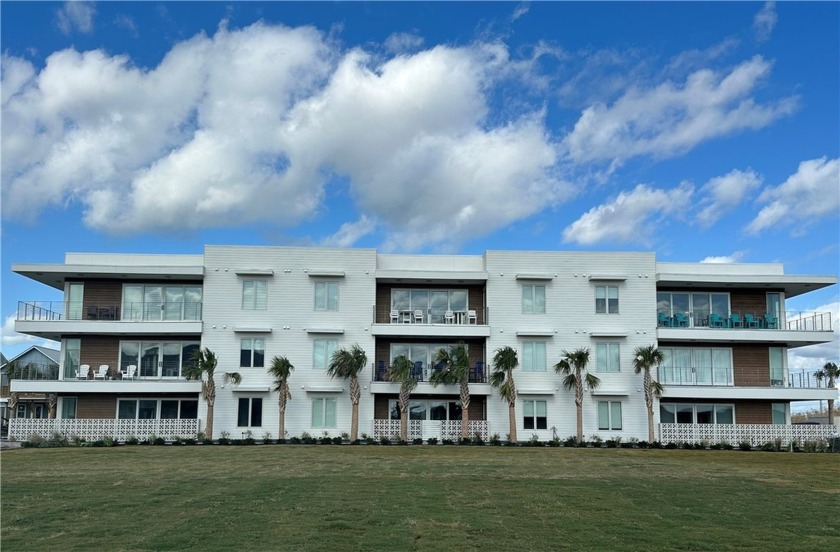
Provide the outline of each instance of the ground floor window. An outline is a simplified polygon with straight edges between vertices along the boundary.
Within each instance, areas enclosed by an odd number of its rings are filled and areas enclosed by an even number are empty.
[[[690,424],[735,424],[734,405],[728,404],[700,404],[678,403],[662,403],[660,406],[660,422],[665,423]]]
[[[547,404],[545,400],[525,400],[523,403],[524,416],[523,421],[523,429],[547,429]]]
[[[324,397],[312,398],[312,407],[311,428],[322,429],[335,428],[337,425],[336,416],[337,398]]]
[[[598,401],[598,422],[599,430],[622,430],[622,422],[621,401]]]
[[[131,399],[118,399],[117,408],[117,419],[197,419],[198,399],[155,399],[133,398]]]
[[[77,413],[77,397],[62,397],[61,415],[61,419],[76,419]]]
[[[47,407],[45,403],[37,402],[31,402],[27,401],[25,402],[18,402],[16,413],[16,418],[43,419],[47,418]]]
[[[459,401],[433,400],[412,400],[409,404],[409,420],[432,420],[436,421],[461,420],[462,416],[462,410]],[[389,401],[390,420],[399,420],[401,417],[398,401],[393,399]]]
[[[237,425],[240,427],[261,427],[262,423],[262,398],[240,398],[238,404],[238,420]]]
[[[771,403],[772,413],[772,424],[777,425],[783,425],[787,424],[787,403]]]

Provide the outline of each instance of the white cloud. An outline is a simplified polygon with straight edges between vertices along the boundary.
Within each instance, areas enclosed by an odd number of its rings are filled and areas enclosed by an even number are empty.
[[[777,22],[777,15],[775,9],[775,1],[767,1],[760,11],[754,16],[753,27],[757,41],[765,41],[769,39]]]
[[[725,213],[734,209],[743,201],[749,192],[759,187],[762,181],[761,176],[751,170],[744,171],[734,170],[726,175],[710,179],[700,190],[702,197],[701,203],[703,207],[697,216],[698,222],[704,227],[710,227],[720,219]]]
[[[688,151],[701,142],[747,129],[761,128],[794,111],[797,103],[795,98],[786,98],[776,102],[760,104],[751,96],[759,82],[769,75],[772,64],[757,56],[733,68],[727,74],[719,74],[706,69],[693,72],[681,86],[668,81],[650,89],[632,88],[611,105],[596,103],[585,109],[564,143],[571,158],[578,162],[610,162],[613,167],[621,165],[626,159],[643,155],[667,157]]]
[[[336,247],[352,247],[358,240],[374,231],[376,227],[375,221],[364,215],[357,221],[345,223],[341,225],[338,231],[334,234],[326,238],[322,241],[322,245]]]
[[[56,24],[63,34],[68,35],[76,30],[82,33],[88,34],[93,31],[94,24],[95,6],[94,2],[80,1],[66,1],[61,9],[56,11]]]
[[[745,256],[745,252],[741,251],[736,251],[730,255],[722,256],[710,256],[705,258],[700,261],[700,263],[715,264],[729,264],[737,262]]]
[[[5,317],[2,328],[2,336],[0,340],[5,347],[4,354],[7,359],[11,359],[26,347],[36,345],[55,349],[58,348],[56,342],[33,336],[19,333],[15,331],[15,315]],[[9,351],[10,347],[14,351]]]
[[[840,354],[840,302],[835,301],[817,307],[799,316],[809,317],[816,313],[830,316],[833,333],[833,339],[828,343],[808,346],[789,350],[789,368],[790,372],[799,371],[812,372],[821,368],[828,362],[837,362]],[[799,313],[788,313],[788,322],[796,318]]]
[[[777,187],[766,189],[760,194],[758,201],[767,204],[746,228],[747,234],[756,235],[770,228],[795,225],[796,231],[800,232],[818,220],[825,217],[837,216],[840,204],[840,159],[828,159],[825,157],[801,162],[796,173],[792,175],[783,183]]]
[[[694,188],[686,182],[670,190],[654,189],[642,184],[637,185],[631,192],[621,192],[612,202],[593,208],[566,228],[563,233],[564,242],[573,242],[583,245],[589,245],[604,241],[610,241],[622,243],[647,243],[655,224],[663,223],[668,216],[678,216],[690,206]]]
[[[514,11],[511,16],[511,21],[515,21],[528,13],[530,9],[530,2],[522,2],[517,5]]]
[[[424,40],[422,36],[418,35],[416,31],[408,32],[394,33],[387,37],[384,45],[387,50],[393,53],[403,53],[416,50],[423,46]]]

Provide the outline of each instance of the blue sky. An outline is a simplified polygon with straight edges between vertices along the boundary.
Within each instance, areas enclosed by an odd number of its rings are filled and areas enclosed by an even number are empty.
[[[11,273],[11,263],[59,263],[67,251],[201,253],[203,244],[330,245],[378,248],[384,252],[479,254],[488,249],[656,251],[659,261],[783,262],[788,273],[838,275],[840,232],[840,4],[835,2],[467,3],[2,2],[2,351],[10,357],[33,342],[13,332],[13,318],[18,300],[56,300],[60,295]],[[789,302],[788,308],[839,313],[836,286]],[[794,352],[790,367],[811,368],[840,354],[836,343]]]

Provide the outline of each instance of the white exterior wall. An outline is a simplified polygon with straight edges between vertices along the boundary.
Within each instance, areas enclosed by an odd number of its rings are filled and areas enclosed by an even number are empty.
[[[363,386],[369,385],[374,343],[369,330],[375,298],[375,281],[376,255],[374,250],[267,247],[230,247],[208,246],[205,251],[204,305],[202,346],[212,349],[218,356],[217,393],[214,416],[214,437],[218,438],[222,431],[228,431],[233,439],[249,428],[237,427],[238,398],[261,397],[263,401],[263,422],[261,428],[251,428],[255,439],[270,431],[273,439],[279,438],[279,409],[276,392],[245,392],[241,389],[271,386],[271,379],[266,369],[275,355],[286,356],[296,368],[289,382],[293,399],[287,405],[286,426],[288,437],[298,436],[305,431],[319,437],[324,430],[311,428],[311,397],[327,396],[337,397],[337,428],[328,431],[332,437],[351,430],[351,409],[348,382],[330,379],[324,371],[313,369],[313,340],[330,335],[307,333],[306,327],[341,329],[345,333],[334,335],[340,348],[358,343],[367,353],[370,362],[359,378]],[[339,284],[339,312],[315,312],[314,307],[314,282],[323,279],[336,280]],[[268,305],[266,310],[245,310],[241,308],[243,279],[260,279],[267,280]],[[266,368],[240,368],[239,363],[241,338],[265,338]],[[370,432],[373,418],[373,397],[363,389],[359,412],[360,432]],[[221,386],[222,373],[236,371],[243,375],[240,386]],[[273,270],[272,276],[244,276],[235,274],[237,269]],[[342,278],[312,278],[308,273],[314,271],[345,272]],[[340,393],[316,393],[305,389],[319,386],[323,388],[343,388]],[[271,333],[234,332],[238,328],[271,328]],[[206,420],[206,405],[201,400],[199,418]]]
[[[488,362],[499,347],[510,346],[516,349],[522,363],[522,345],[525,340],[546,340],[547,371],[543,373],[516,371],[515,378],[519,392],[517,403],[518,440],[528,440],[534,433],[542,440],[551,438],[555,426],[557,437],[565,438],[576,433],[576,415],[573,391],[565,390],[553,367],[561,358],[563,350],[572,351],[581,347],[590,347],[590,370],[601,378],[600,392],[612,391],[624,394],[611,396],[584,394],[584,433],[588,438],[597,434],[605,440],[616,437],[647,439],[647,419],[640,377],[634,374],[632,368],[632,351],[637,347],[656,343],[655,297],[656,291],[654,254],[645,253],[519,252],[487,251],[486,258],[488,276],[487,301],[490,311],[491,335],[487,343]],[[623,431],[598,431],[597,400],[621,400]],[[620,373],[597,373],[595,347],[599,341],[620,343]],[[523,430],[523,400],[547,400],[548,430]],[[546,284],[546,314],[522,314],[522,283]],[[619,289],[619,314],[595,314],[595,288],[596,284],[618,285]],[[508,431],[507,409],[495,392],[487,404],[491,431],[503,437]],[[516,279],[517,274],[551,277],[547,280]],[[538,333],[549,332],[548,337],[531,337],[516,334],[529,331]],[[623,277],[623,280],[590,280],[590,277]],[[601,337],[597,334],[615,334]]]

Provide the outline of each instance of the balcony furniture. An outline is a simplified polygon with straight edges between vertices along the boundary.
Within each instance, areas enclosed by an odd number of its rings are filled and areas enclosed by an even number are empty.
[[[414,323],[423,323],[424,321],[424,314],[422,310],[414,310],[413,315],[413,319]]]
[[[732,313],[729,318],[729,326],[732,328],[740,327],[743,328],[743,322],[739,314],[735,313]]]
[[[412,321],[413,315],[413,311],[411,310],[403,310],[401,311],[400,312],[400,322],[403,323],[411,323]]]
[[[433,366],[433,371],[434,373],[438,373],[443,371],[445,367],[445,362],[441,361],[440,361]]]
[[[122,379],[124,380],[128,379],[132,380],[134,379],[136,375],[137,369],[136,365],[127,365],[126,370],[123,374]]]
[[[669,327],[673,326],[673,321],[671,317],[662,312],[658,312],[657,317],[658,327]]]
[[[684,313],[679,312],[674,314],[674,320],[673,325],[677,327],[688,327],[689,323],[688,316]]]
[[[413,366],[410,370],[410,378],[414,379],[417,381],[423,381],[423,361],[416,361]]]
[[[398,323],[399,321],[399,317],[400,315],[398,310],[394,309],[393,308],[390,312],[390,319],[391,323]]]
[[[446,310],[444,316],[444,323],[447,324],[454,324],[455,322],[455,316],[453,311],[449,310]]]
[[[383,360],[378,360],[376,368],[375,381],[387,381],[387,371],[385,363]]]
[[[80,379],[88,379],[90,370],[90,366],[86,364],[81,364],[78,369],[77,374],[77,378]]]
[[[484,368],[483,361],[478,360],[475,365],[470,376],[470,382],[482,383],[484,380]]]
[[[94,379],[100,379],[105,380],[107,374],[109,370],[109,365],[100,365],[99,368],[98,372],[94,374]]]
[[[471,324],[477,324],[477,312],[474,310],[468,310],[467,313],[468,323]]]
[[[713,328],[724,328],[726,325],[726,320],[720,315],[716,313],[711,313],[709,317],[709,326]]]
[[[760,321],[751,314],[744,314],[744,326],[748,328],[756,328],[756,329],[760,327]]]
[[[86,318],[90,320],[96,320],[98,316],[98,307],[94,306],[88,306],[86,309]]]
[[[764,318],[764,327],[768,329],[778,329],[778,321],[777,317],[768,313],[764,315],[763,320]]]

